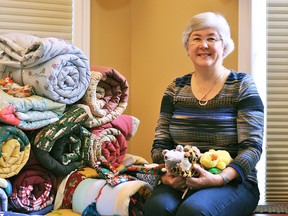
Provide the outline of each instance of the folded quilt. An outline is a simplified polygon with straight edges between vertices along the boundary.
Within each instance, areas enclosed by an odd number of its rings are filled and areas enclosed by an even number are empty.
[[[117,168],[121,163],[128,150],[128,145],[127,140],[131,139],[137,131],[140,121],[136,118],[132,116],[122,114],[112,121],[111,122],[96,128],[90,130],[96,137],[96,139],[91,146],[89,151],[90,157],[90,163],[92,167],[96,166],[98,161],[104,162],[109,164],[115,168]]]
[[[48,211],[50,211],[56,194],[57,185],[56,184],[56,177],[50,172],[41,165],[34,156],[33,150],[30,155],[29,159],[27,163],[19,173],[18,175],[11,179],[12,186],[12,193],[9,197],[9,204],[10,208],[14,211],[21,212],[38,212],[48,208]]]
[[[1,149],[0,154],[0,178],[8,178],[17,175],[27,162],[30,154],[30,149],[31,145],[29,140],[25,133],[20,129],[13,126],[1,124],[0,127],[0,145]]]
[[[128,104],[129,88],[126,78],[121,75],[118,71],[112,68],[99,66],[91,66],[91,81],[89,86],[86,92],[82,98],[80,102],[89,106],[94,117],[93,121],[90,121],[90,123],[84,126],[91,128],[99,126],[110,122],[116,118],[123,113],[126,108]]]
[[[12,77],[15,82],[21,85],[27,85],[32,86],[36,94],[64,104],[71,104],[81,99],[88,87],[90,82],[90,71],[88,59],[80,49],[64,40],[59,38],[50,37],[46,38],[41,38],[31,35],[20,33],[10,33],[6,34],[0,35],[0,47],[3,51],[0,57],[0,74],[1,78]]]
[[[57,121],[63,113],[65,109],[65,104],[58,103],[40,96],[34,95],[28,97],[22,98],[14,97],[6,93],[0,89],[0,101],[1,99],[0,107],[0,121],[12,125],[16,126],[21,129],[26,130],[33,130],[41,128],[47,125]]]
[[[32,142],[32,148],[35,154],[35,156],[43,166],[55,174],[60,175],[66,175],[77,168],[84,163],[89,160],[88,150],[90,146],[92,134],[88,130],[82,126],[88,117],[84,109],[80,108],[76,106],[70,106],[64,113],[60,119],[56,122],[47,126],[37,133]]]

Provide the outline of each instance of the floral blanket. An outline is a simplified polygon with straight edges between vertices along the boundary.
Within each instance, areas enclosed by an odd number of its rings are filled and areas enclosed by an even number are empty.
[[[90,82],[90,71],[88,58],[83,53],[80,49],[64,40],[59,38],[50,37],[46,38],[41,38],[31,35],[20,33],[8,33],[0,35],[0,47],[3,51],[0,56],[0,78],[12,77],[13,81],[21,85],[27,85],[32,86],[36,94],[50,99],[54,101],[66,104],[71,104],[81,99],[88,87]]]

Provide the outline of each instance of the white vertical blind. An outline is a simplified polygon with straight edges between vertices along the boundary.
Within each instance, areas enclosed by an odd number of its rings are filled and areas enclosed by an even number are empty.
[[[90,0],[73,0],[73,38],[72,43],[74,44],[81,49],[85,53],[87,57],[90,57]]]
[[[267,154],[266,177],[266,202],[288,202],[288,0],[268,0],[267,11],[267,75],[268,73],[267,82]]]
[[[0,0],[0,34],[8,33],[13,32],[17,32],[31,34],[40,37],[59,37],[71,42],[72,41],[73,9],[72,0]]]

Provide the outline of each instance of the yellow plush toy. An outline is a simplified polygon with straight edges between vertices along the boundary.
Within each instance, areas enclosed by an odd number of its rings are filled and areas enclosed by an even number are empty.
[[[200,158],[200,164],[207,170],[211,170],[209,169],[215,168],[219,169],[221,171],[225,169],[227,165],[233,161],[233,160],[228,151],[224,150],[218,150],[210,149],[210,150],[202,154]]]

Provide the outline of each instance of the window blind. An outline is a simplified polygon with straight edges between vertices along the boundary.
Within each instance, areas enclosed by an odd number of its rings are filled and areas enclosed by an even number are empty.
[[[31,34],[40,37],[59,37],[71,42],[72,40],[73,9],[72,0],[0,0],[0,34],[8,33],[13,32],[17,32]]]
[[[267,81],[267,140],[267,149],[266,182],[266,202],[288,202],[288,0],[268,0],[267,3]]]

